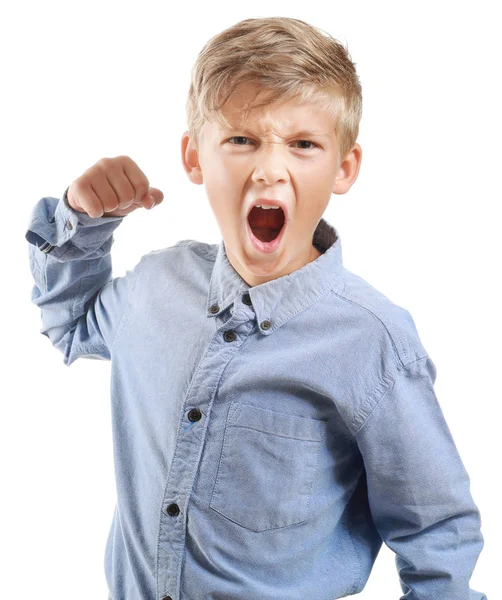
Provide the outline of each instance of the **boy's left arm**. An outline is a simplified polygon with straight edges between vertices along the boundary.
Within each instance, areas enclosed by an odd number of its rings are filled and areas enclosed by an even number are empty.
[[[397,370],[390,384],[356,434],[357,442],[364,461],[367,479],[369,505],[376,528],[385,543],[396,555],[396,564],[404,596],[399,600],[487,600],[486,595],[471,589],[469,582],[476,563],[484,544],[479,511],[470,493],[470,479],[464,467],[434,391],[436,368],[430,357],[425,356]]]

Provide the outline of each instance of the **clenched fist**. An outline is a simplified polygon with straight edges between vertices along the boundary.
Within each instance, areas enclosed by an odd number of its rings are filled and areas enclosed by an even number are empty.
[[[123,217],[140,207],[150,209],[163,201],[163,193],[158,189],[149,187],[149,182],[145,174],[129,156],[119,156],[112,158],[103,158],[87,170],[70,185],[67,195],[69,205],[75,210],[87,214],[94,219],[104,216],[117,217]]]

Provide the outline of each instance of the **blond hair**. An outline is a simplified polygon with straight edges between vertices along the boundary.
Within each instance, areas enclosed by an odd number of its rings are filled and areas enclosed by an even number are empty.
[[[258,90],[246,106],[242,119],[246,119],[251,109],[294,98],[302,102],[314,102],[332,116],[338,142],[339,164],[356,142],[362,113],[362,91],[359,79],[347,48],[329,34],[301,20],[283,17],[246,18],[211,38],[201,50],[191,72],[191,80],[186,107],[189,136],[198,149],[204,122],[215,120],[224,127],[230,124],[220,112],[225,103],[240,84],[258,84]],[[258,105],[252,103],[263,90],[266,94],[266,100]]]

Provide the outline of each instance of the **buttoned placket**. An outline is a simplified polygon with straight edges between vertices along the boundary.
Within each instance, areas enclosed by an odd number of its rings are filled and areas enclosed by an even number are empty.
[[[219,325],[192,379],[183,404],[174,456],[165,488],[159,523],[159,531],[157,565],[157,600],[179,600],[179,591],[178,584],[180,580],[188,503],[201,458],[213,402],[221,375],[235,354],[256,326],[256,316],[251,303],[249,293],[245,292],[234,303],[230,318]],[[213,305],[209,310],[209,315],[214,317],[219,316],[219,306]],[[194,427],[199,430],[194,433]]]

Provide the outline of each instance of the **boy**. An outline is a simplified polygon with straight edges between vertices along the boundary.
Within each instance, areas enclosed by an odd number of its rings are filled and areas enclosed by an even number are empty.
[[[35,285],[31,300],[42,310],[42,332],[63,353],[66,366],[81,357],[111,360],[113,437],[117,484],[117,504],[104,555],[106,576],[112,600],[334,600],[362,591],[383,541],[394,551],[404,600],[486,600],[486,596],[468,587],[483,542],[480,515],[470,493],[469,480],[433,390],[437,369],[421,343],[411,315],[343,266],[339,231],[321,217],[333,193],[346,194],[358,176],[362,153],[357,138],[362,102],[358,76],[344,46],[303,21],[285,18],[246,19],[211,39],[196,60],[187,105],[189,130],[182,137],[182,163],[192,183],[203,184],[223,237],[219,245],[186,240],[148,254],[122,277],[111,278],[111,235],[128,213],[163,202],[163,196],[129,157],[104,158],[73,182],[61,199],[43,197],[35,207],[26,235]]]

